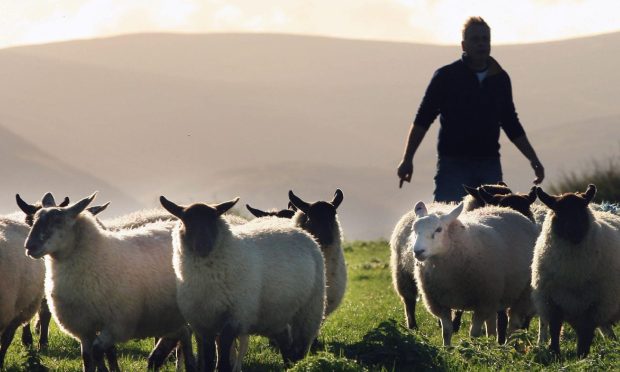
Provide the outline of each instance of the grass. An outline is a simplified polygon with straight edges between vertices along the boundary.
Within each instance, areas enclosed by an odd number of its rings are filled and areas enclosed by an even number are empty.
[[[577,191],[584,192],[589,184],[595,184],[597,187],[597,193],[594,199],[596,203],[607,202],[620,203],[620,156],[614,158],[610,158],[605,161],[593,161],[592,166],[588,172],[579,173],[575,172],[564,174],[559,181],[551,185],[550,190],[551,194],[560,194],[566,192],[573,192]]]
[[[597,334],[589,357],[582,360],[575,358],[576,338],[574,332],[567,325],[561,342],[562,360],[555,360],[545,348],[536,345],[537,322],[533,321],[529,330],[512,335],[507,344],[500,347],[494,340],[486,338],[471,339],[466,335],[470,319],[465,313],[462,330],[453,337],[453,346],[449,348],[442,347],[441,333],[436,320],[426,312],[421,301],[417,312],[419,329],[415,331],[406,330],[402,304],[392,288],[389,264],[389,247],[385,241],[345,243],[345,249],[349,278],[347,290],[343,303],[327,320],[322,328],[318,345],[309,356],[292,367],[291,371],[520,371],[569,371],[618,370],[620,365],[620,342],[606,340]],[[54,371],[81,371],[79,344],[64,334],[52,323],[49,349],[41,353],[27,350],[19,343],[19,333],[8,352],[5,367],[7,371],[39,371],[40,364]],[[281,371],[285,369],[280,356],[263,337],[252,337],[249,351],[245,360],[244,371]],[[146,359],[153,345],[153,339],[129,342],[118,346],[121,369],[128,371],[146,369]],[[174,371],[173,361],[165,365],[164,371]]]

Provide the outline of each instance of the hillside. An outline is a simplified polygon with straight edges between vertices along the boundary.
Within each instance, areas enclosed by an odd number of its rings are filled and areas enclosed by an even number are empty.
[[[181,203],[227,200],[239,195],[247,203],[264,208],[286,206],[286,193],[290,188],[307,200],[330,199],[338,186],[346,195],[340,211],[346,237],[360,239],[387,237],[400,215],[418,200],[431,200],[437,125],[432,128],[416,156],[414,182],[399,191],[395,173],[408,129],[433,70],[460,57],[459,47],[453,47],[280,35],[230,34],[194,35],[148,34],[30,46],[0,50],[0,126],[32,144],[51,161],[43,166],[49,171],[35,190],[25,183],[21,188],[38,196],[45,188],[68,186],[74,199],[93,192],[92,180],[111,185],[137,201],[133,204],[103,190],[98,200],[112,200],[109,216],[144,206],[155,206],[161,193]],[[620,58],[620,33],[551,43],[495,47],[492,53],[511,74],[517,109],[532,142],[548,170],[547,184],[567,170],[587,167],[590,161],[618,153],[620,145],[620,108],[615,101],[620,95],[620,76],[615,71]],[[503,137],[504,175],[516,190],[528,190],[533,175],[525,159]],[[0,185],[0,210],[13,211],[14,186]],[[86,176],[67,181],[49,170],[56,164],[65,164]],[[42,166],[23,165],[34,174],[45,174]],[[14,163],[5,161],[5,171],[11,175]]]

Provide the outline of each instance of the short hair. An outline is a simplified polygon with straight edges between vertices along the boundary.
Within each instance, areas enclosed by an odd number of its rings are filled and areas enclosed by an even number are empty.
[[[486,27],[490,32],[490,28],[489,26],[482,17],[478,16],[473,16],[469,18],[468,18],[464,24],[463,26],[462,33],[462,40],[465,40],[466,34],[467,31],[470,27],[480,25]]]

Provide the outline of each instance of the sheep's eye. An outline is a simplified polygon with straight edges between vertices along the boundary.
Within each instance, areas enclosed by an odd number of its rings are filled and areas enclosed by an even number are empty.
[[[440,233],[442,231],[442,227],[438,227],[435,231],[435,233]]]

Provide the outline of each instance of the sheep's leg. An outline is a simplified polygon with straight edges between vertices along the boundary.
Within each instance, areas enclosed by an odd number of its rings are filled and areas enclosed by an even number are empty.
[[[440,313],[439,317],[442,329],[443,345],[446,346],[451,346],[451,339],[453,332],[453,325],[451,317],[451,309],[446,309]]]
[[[36,331],[39,336],[39,343],[38,341],[39,350],[43,350],[47,349],[48,344],[48,340],[49,326],[51,319],[51,314],[46,298],[42,299],[40,308],[38,312],[38,319],[36,327]]]
[[[3,366],[5,356],[10,345],[13,339],[15,333],[20,324],[20,323],[16,321],[12,321],[5,329],[0,339],[0,370]]]
[[[607,324],[605,325],[603,325],[598,328],[601,335],[604,337],[615,341],[617,338],[615,334],[611,325]]]
[[[271,339],[275,340],[276,344],[277,344],[285,364],[285,366],[291,366],[294,361],[292,342],[291,332],[289,326],[285,330],[273,336]]]
[[[580,358],[584,358],[588,355],[594,335],[594,332],[596,327],[590,319],[590,317],[584,317],[581,321],[575,324],[575,330],[577,334],[577,353]]]
[[[80,338],[81,348],[81,353],[83,364],[83,372],[96,372],[96,367],[95,362],[93,358],[92,347],[92,340],[89,338]]]
[[[493,314],[492,316],[488,318],[484,321],[486,330],[486,333],[487,337],[491,337],[495,338],[497,334],[496,324],[497,318],[496,314]]]
[[[454,316],[452,320],[452,322],[453,334],[458,332],[460,328],[462,320],[463,310],[455,310],[454,312]]]
[[[235,360],[231,355],[231,350],[236,337],[236,333],[230,325],[226,325],[220,334],[219,341],[217,344],[218,351],[217,370],[225,372],[231,372],[233,367],[231,360]]]
[[[97,366],[98,371],[103,372],[107,372],[108,370],[105,365],[104,358],[105,353],[109,350],[114,350],[114,340],[111,334],[108,331],[104,330],[96,337],[92,347],[93,351],[93,357]],[[120,371],[117,365],[112,364],[110,366],[111,370]],[[116,358],[113,359],[116,360]]]
[[[158,340],[154,348],[151,352],[148,357],[148,362],[147,366],[148,370],[159,370],[162,366],[172,351],[174,350],[178,343],[178,339],[173,337],[162,337],[158,339]]]
[[[216,338],[215,335],[210,334],[206,333],[202,333],[195,330],[196,338],[198,349],[198,367],[199,371],[215,371],[216,352],[216,348],[215,343]]]
[[[546,343],[549,339],[549,322],[546,320],[541,316],[540,318],[539,316],[539,324],[538,341],[538,345],[542,345]]]
[[[106,348],[105,355],[106,359],[110,368],[110,370],[115,371],[120,371],[120,366],[119,368],[117,354],[115,345],[110,346],[107,350]]]
[[[248,351],[249,345],[249,335],[242,335],[237,338],[238,342],[238,347],[235,353],[231,349],[231,362],[233,366],[233,372],[240,372],[242,367],[244,357]],[[234,343],[233,346],[234,348]]]
[[[29,322],[22,326],[22,331],[21,340],[23,345],[28,348],[32,347],[33,343],[33,338]]]
[[[489,328],[492,329],[492,334],[495,335],[495,312],[488,312],[474,311],[472,317],[472,323],[470,329],[470,337],[478,337],[482,335],[482,325],[488,320],[492,319],[492,325],[487,324],[487,333],[491,333],[490,332]]]
[[[192,344],[192,333],[188,326],[183,326],[180,331],[179,344],[177,347],[177,352],[180,351],[185,369],[185,371],[190,372],[195,371],[197,366],[193,351]],[[177,358],[177,362],[179,362],[179,358]],[[178,368],[181,366],[177,366],[177,370]]]
[[[408,273],[401,269],[400,268],[397,272],[395,277],[397,290],[404,305],[405,315],[407,323],[407,327],[410,329],[417,329],[417,324],[415,316],[416,304],[418,293],[417,285],[414,278]]]
[[[559,342],[561,330],[563,319],[563,315],[560,309],[556,307],[551,312],[549,319],[550,337],[551,339],[550,350],[558,356],[560,355],[560,346]]]
[[[508,331],[509,320],[505,309],[497,312],[496,320],[497,322],[497,339],[500,346],[506,342],[506,338]]]

